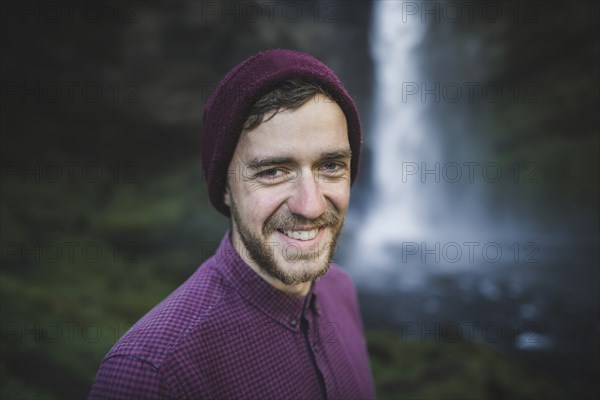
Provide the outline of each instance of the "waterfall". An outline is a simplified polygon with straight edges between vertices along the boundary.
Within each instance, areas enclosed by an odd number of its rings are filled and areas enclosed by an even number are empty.
[[[413,11],[418,3],[410,1],[378,1],[373,3],[372,54],[375,66],[375,85],[372,118],[368,141],[372,151],[372,188],[364,215],[352,215],[350,221],[352,236],[345,262],[358,279],[359,285],[377,287],[392,285],[395,280],[404,286],[421,284],[431,274],[478,268],[501,261],[508,262],[519,257],[520,246],[528,243],[538,249],[536,233],[526,219],[514,220],[508,212],[487,208],[486,200],[491,180],[481,179],[482,166],[494,159],[486,157],[486,151],[470,141],[474,136],[469,119],[472,105],[464,97],[462,103],[436,101],[432,91],[441,84],[461,82],[471,79],[472,71],[481,71],[476,77],[477,82],[485,82],[488,66],[476,57],[485,53],[485,37],[462,41],[447,36],[441,39],[441,34],[452,35],[456,27],[446,22],[434,22]],[[472,178],[465,165],[479,165],[477,180]],[[461,178],[453,182],[448,166],[457,168]],[[432,34],[437,35],[435,45],[430,44]],[[505,175],[510,174],[509,166],[505,164]]]
[[[405,98],[406,90],[424,82],[425,78],[420,71],[421,49],[427,27],[417,16],[406,15],[405,1],[380,1],[374,3],[374,19],[372,35],[372,49],[376,67],[376,85],[373,116],[375,121],[371,133],[374,158],[373,179],[374,192],[368,214],[357,238],[368,254],[370,264],[384,264],[388,262],[385,247],[407,240],[426,240],[436,228],[438,207],[440,202],[439,189],[423,182],[417,174],[409,174],[422,165],[431,165],[440,160],[441,155],[438,143],[427,121],[432,118],[427,113],[427,103]]]

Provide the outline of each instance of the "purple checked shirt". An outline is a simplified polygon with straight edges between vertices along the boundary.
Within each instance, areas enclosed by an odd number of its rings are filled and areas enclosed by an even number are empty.
[[[251,269],[234,248],[228,232],[222,241],[215,255],[204,263],[188,280],[135,324],[114,346],[103,360],[89,394],[89,399],[193,399],[214,398],[309,399],[369,399],[375,396],[355,289],[349,275],[333,264],[327,273],[313,284],[306,297],[293,297],[274,288]]]

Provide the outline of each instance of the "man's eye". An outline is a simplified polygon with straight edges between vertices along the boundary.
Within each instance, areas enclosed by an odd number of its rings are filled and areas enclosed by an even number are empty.
[[[338,174],[344,171],[345,167],[345,165],[340,163],[334,162],[330,162],[322,165],[321,169],[324,173],[329,174]]]
[[[277,182],[282,180],[286,178],[287,174],[285,170],[278,168],[270,168],[257,173],[257,176],[260,180],[270,182]]]
[[[258,174],[263,177],[272,177],[277,176],[278,173],[280,173],[280,170],[273,168],[271,169],[270,169],[263,171],[262,171]]]
[[[327,171],[336,171],[340,169],[341,167],[339,164],[335,163],[328,163],[323,166],[323,168]]]

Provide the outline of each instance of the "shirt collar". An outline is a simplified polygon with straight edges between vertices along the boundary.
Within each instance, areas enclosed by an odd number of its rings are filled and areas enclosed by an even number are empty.
[[[288,328],[295,331],[299,330],[302,316],[307,303],[312,310],[318,313],[316,306],[315,283],[312,284],[308,294],[303,297],[289,295],[275,288],[256,273],[243,259],[232,242],[228,231],[222,241],[215,255],[217,266],[225,278],[238,293],[247,301],[259,309],[274,320]]]

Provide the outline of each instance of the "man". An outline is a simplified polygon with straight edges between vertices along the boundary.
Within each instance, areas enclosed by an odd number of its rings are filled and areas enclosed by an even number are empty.
[[[357,173],[361,139],[360,123],[354,103],[333,71],[311,56],[290,50],[270,50],[258,54],[241,63],[225,76],[207,103],[204,114],[202,157],[209,196],[216,209],[231,219],[231,230],[226,234],[214,256],[208,260],[178,289],[152,310],[124,335],[103,360],[88,398],[159,398],[182,399],[219,398],[341,398],[374,398],[374,391],[354,286],[346,273],[330,263],[348,206],[350,186]]]

